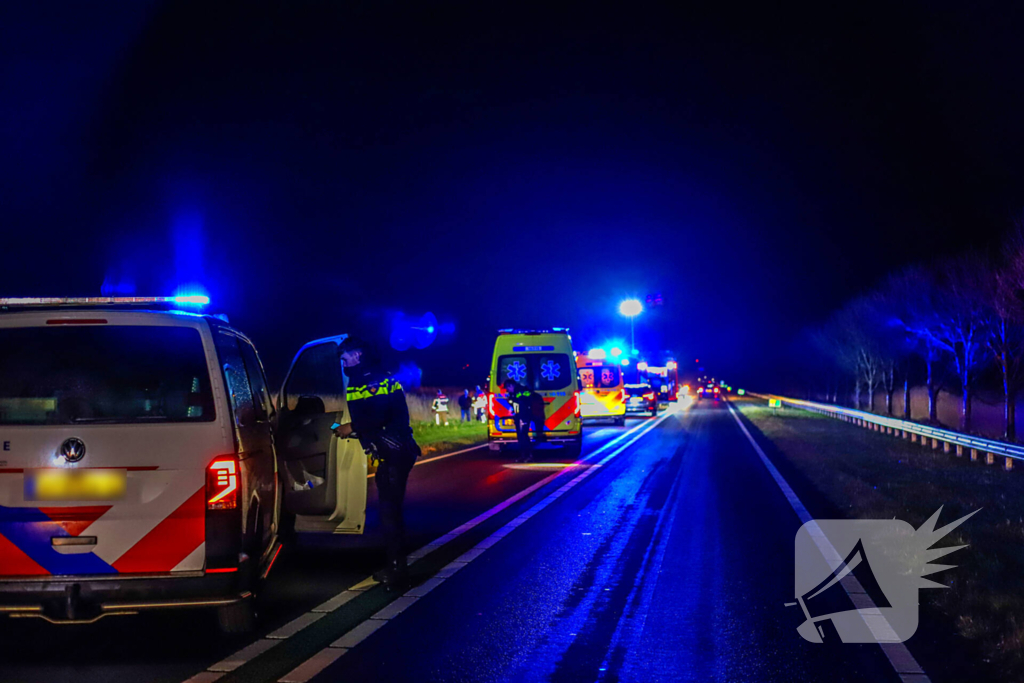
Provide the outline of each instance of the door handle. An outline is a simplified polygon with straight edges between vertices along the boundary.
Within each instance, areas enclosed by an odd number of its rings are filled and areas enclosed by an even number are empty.
[[[80,536],[76,537],[51,537],[51,546],[56,547],[80,546],[97,545],[97,536]]]

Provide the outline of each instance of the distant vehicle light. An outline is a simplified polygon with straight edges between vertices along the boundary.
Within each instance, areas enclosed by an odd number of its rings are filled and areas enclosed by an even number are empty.
[[[637,363],[637,370],[642,371],[646,371],[648,368],[648,363],[643,361],[641,361]]]
[[[628,358],[623,358],[621,361],[621,365],[624,366],[629,366],[630,364],[630,362]]]
[[[682,386],[682,390],[684,393],[688,393],[690,390],[690,389],[689,385],[684,385]]]
[[[614,347],[610,349],[610,353],[612,357],[617,358],[622,355],[623,352],[621,348],[617,347]]]
[[[595,348],[590,350],[587,355],[589,358],[597,360],[602,360],[606,358],[606,353],[603,349],[599,348]]]
[[[667,366],[670,369],[676,369],[678,364],[674,361],[668,361]]]

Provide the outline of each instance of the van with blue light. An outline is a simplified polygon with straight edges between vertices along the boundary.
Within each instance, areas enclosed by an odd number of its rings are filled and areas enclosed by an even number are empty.
[[[578,456],[581,449],[582,436],[578,397],[578,382],[573,359],[574,355],[568,330],[563,327],[539,330],[501,329],[495,343],[491,367],[488,400],[489,446],[493,452],[518,447],[513,417],[514,409],[505,393],[504,384],[509,380],[535,391],[544,398],[545,410],[544,436],[549,443],[561,444]]]
[[[577,356],[577,371],[581,388],[580,400],[581,416],[584,421],[609,420],[620,426],[625,423],[626,399],[622,369],[622,361],[618,360],[618,354],[610,354],[603,349],[597,348]]]
[[[119,297],[0,299],[0,560],[0,613],[13,617],[34,617],[57,623],[90,623],[105,617],[158,609],[206,607],[216,610],[221,628],[227,632],[247,631],[254,627],[253,598],[280,552],[283,528],[325,523],[336,533],[362,533],[365,518],[367,461],[357,442],[332,436],[331,425],[350,421],[345,400],[345,380],[336,349],[344,335],[309,342],[295,356],[275,406],[258,354],[251,341],[222,317],[202,314],[205,295],[171,297]]]

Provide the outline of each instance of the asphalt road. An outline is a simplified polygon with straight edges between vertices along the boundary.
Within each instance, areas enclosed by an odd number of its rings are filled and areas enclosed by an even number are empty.
[[[801,612],[783,604],[793,601],[793,538],[801,523],[723,404],[676,406],[660,420],[629,420],[625,428],[590,427],[582,460],[569,468],[560,451],[545,451],[533,467],[516,466],[481,449],[418,466],[411,477],[407,512],[412,547],[419,547],[476,518],[474,524],[412,565],[418,589],[398,599],[377,587],[352,591],[323,607],[378,567],[383,557],[374,547],[355,548],[344,538],[308,536],[281,558],[261,599],[261,633],[241,639],[223,639],[205,614],[179,613],[105,619],[91,626],[58,627],[32,620],[0,622],[0,681],[194,681],[515,681],[900,681],[877,645],[843,645],[835,649],[807,643],[796,634]],[[532,488],[536,489],[503,506],[503,501]]]

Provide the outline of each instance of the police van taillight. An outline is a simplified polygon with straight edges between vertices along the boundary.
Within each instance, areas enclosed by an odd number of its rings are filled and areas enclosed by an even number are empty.
[[[228,510],[237,508],[239,493],[239,468],[237,455],[218,456],[211,462],[207,469],[206,483],[207,509],[212,510]]]
[[[487,398],[487,405],[488,417],[492,419],[495,415],[494,404],[494,393],[488,393]]]

